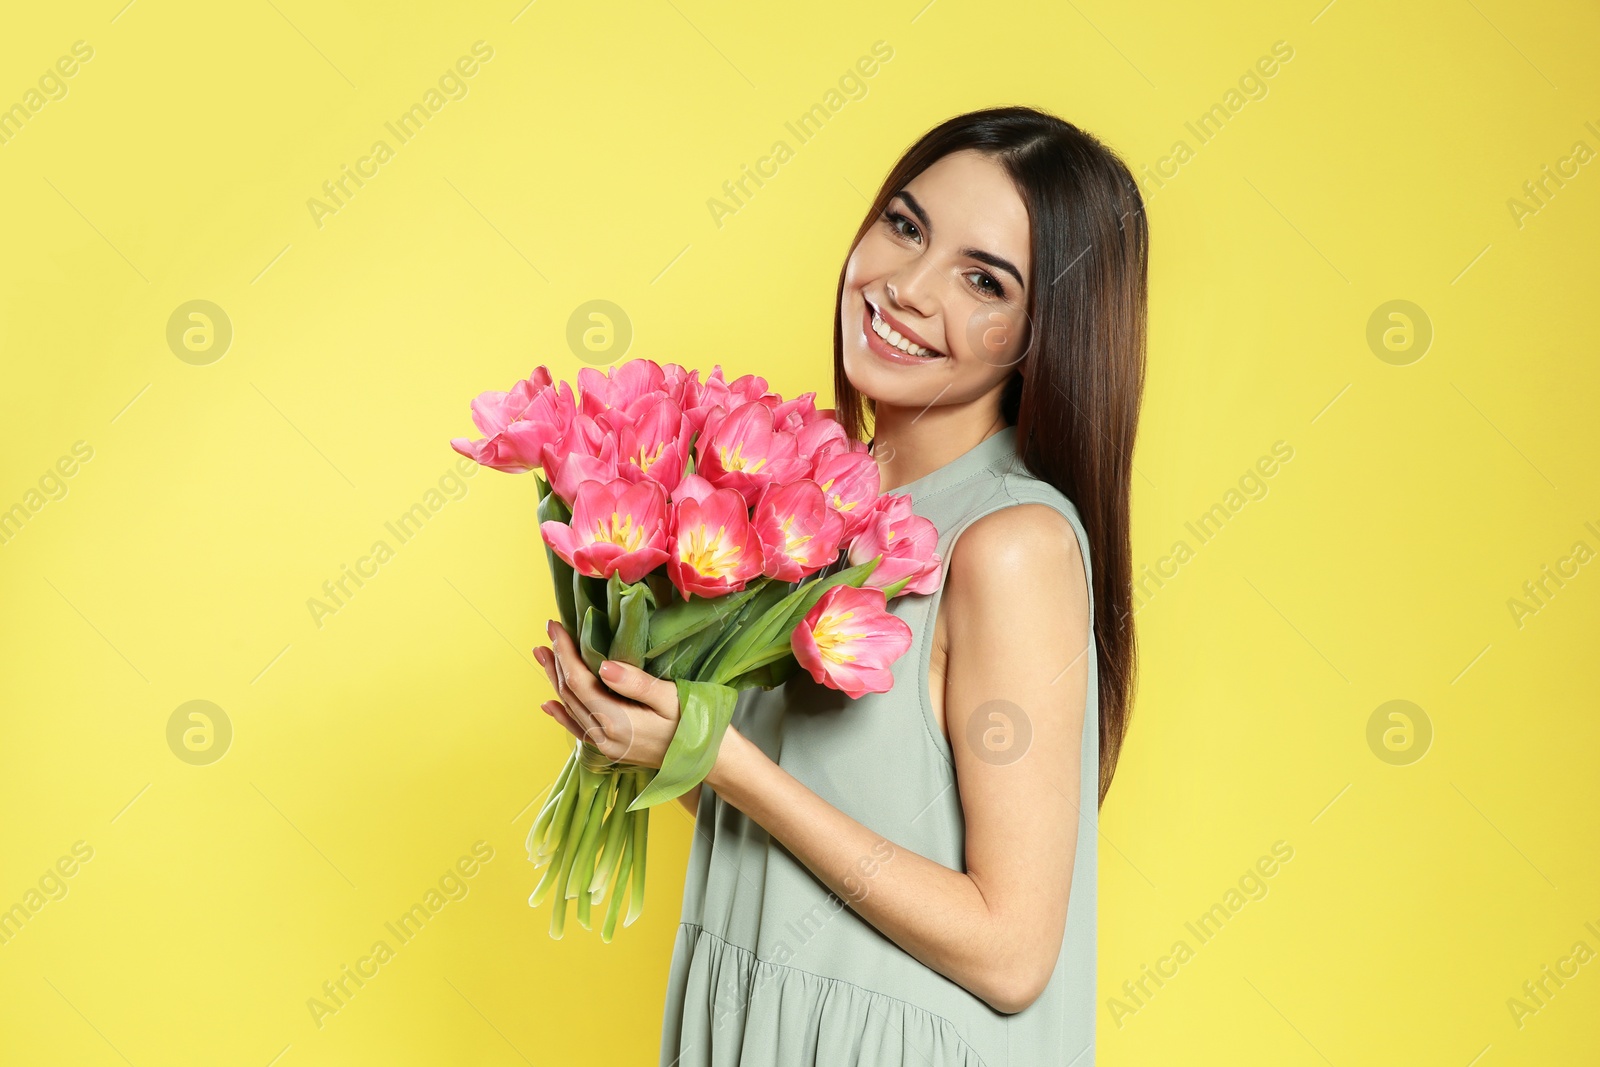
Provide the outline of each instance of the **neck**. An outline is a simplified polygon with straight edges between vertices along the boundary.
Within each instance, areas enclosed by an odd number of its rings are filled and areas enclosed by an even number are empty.
[[[872,452],[879,462],[880,492],[887,493],[912,482],[952,461],[1007,426],[998,409],[972,404],[921,409],[898,407],[880,402],[875,405]]]

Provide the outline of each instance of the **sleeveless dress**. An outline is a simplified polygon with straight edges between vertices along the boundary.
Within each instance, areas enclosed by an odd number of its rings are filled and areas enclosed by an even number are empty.
[[[1078,834],[1062,948],[1044,993],[1024,1011],[1005,1015],[906,952],[862,918],[756,822],[702,787],[666,996],[660,1067],[1045,1067],[1090,1067],[1094,1062],[1098,784],[1097,652],[1091,645],[1081,756]],[[803,784],[895,845],[964,872],[964,826],[950,744],[932,718],[928,677],[939,590],[893,598],[888,609],[911,626],[913,645],[893,666],[894,687],[854,699],[817,683],[803,669],[772,690],[742,690],[732,724]],[[1077,510],[1065,495],[1022,468],[1012,425],[918,480],[891,491],[911,495],[913,510],[935,524],[946,578],[953,544],[966,525],[995,510],[1022,503],[1045,502],[1069,518],[1087,568],[1090,548]]]

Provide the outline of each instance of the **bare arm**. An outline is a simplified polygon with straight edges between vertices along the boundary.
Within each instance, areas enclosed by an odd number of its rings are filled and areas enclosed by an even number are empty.
[[[1055,965],[1064,928],[1079,818],[1076,803],[1087,675],[1088,603],[1082,560],[1072,528],[1059,513],[1043,505],[1024,504],[1004,509],[973,523],[958,540],[945,588],[950,646],[945,705],[967,835],[964,873],[889,842],[816,795],[730,726],[707,784],[783,844],[838,896],[908,953],[1004,1013],[1019,1012],[1039,997]],[[967,744],[969,720],[981,710],[987,745]],[[1009,729],[1015,745],[997,747]]]

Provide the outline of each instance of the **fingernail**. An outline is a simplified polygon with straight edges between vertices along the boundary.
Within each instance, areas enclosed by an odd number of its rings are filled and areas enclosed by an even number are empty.
[[[604,660],[600,666],[600,672],[602,676],[609,678],[615,678],[619,673],[619,669],[614,661]]]
[[[554,639],[554,620],[549,620],[547,623],[547,635]]]

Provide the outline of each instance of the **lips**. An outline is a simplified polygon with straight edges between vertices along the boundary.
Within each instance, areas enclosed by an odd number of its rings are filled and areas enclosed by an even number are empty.
[[[871,323],[874,312],[893,330],[912,343],[934,354],[927,356],[911,356],[922,361],[947,357],[946,353],[941,352],[904,324],[892,317],[863,293],[863,299],[866,306],[865,329],[869,337],[880,337],[872,328]],[[880,338],[886,347],[893,348],[886,339]]]

